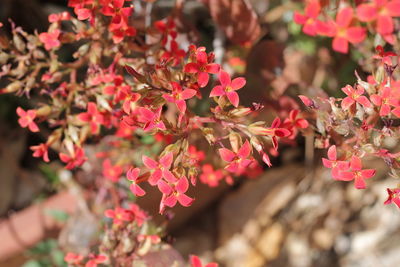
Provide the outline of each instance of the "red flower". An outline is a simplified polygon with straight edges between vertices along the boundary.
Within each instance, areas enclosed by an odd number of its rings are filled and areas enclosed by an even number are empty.
[[[94,0],[69,0],[68,5],[69,7],[73,7],[74,11],[78,18],[78,20],[84,20],[89,19],[91,24],[93,25],[94,23],[94,9],[93,11]]]
[[[97,267],[98,264],[106,262],[108,260],[107,256],[103,255],[93,255],[93,254],[89,256],[91,258],[85,265],[85,267]]]
[[[48,50],[50,50],[54,48],[58,48],[61,44],[62,43],[58,40],[60,33],[61,33],[59,29],[55,29],[51,32],[44,32],[39,35],[39,40],[45,45],[45,49]]]
[[[129,222],[133,220],[134,218],[134,217],[131,211],[120,207],[116,207],[114,210],[110,209],[106,210],[104,214],[107,217],[113,219],[113,224],[118,226],[122,224],[124,222]]]
[[[353,156],[350,162],[350,165],[351,171],[345,172],[340,172],[340,174],[338,178],[340,180],[346,181],[350,181],[354,180],[354,184],[355,188],[360,189],[364,189],[366,188],[365,179],[367,179],[371,178],[375,175],[376,171],[377,170],[371,169],[362,169],[362,163],[360,158],[356,156]]]
[[[334,50],[343,53],[348,53],[348,43],[356,44],[361,42],[365,39],[366,35],[366,31],[364,28],[357,26],[350,26],[353,19],[353,10],[350,6],[342,9],[338,12],[336,17],[336,21],[318,22],[317,26],[319,34],[335,38],[333,40],[332,46]]]
[[[219,181],[222,180],[224,175],[223,174],[222,170],[214,170],[211,164],[204,164],[202,167],[202,173],[200,176],[200,181],[205,184],[206,184],[211,187],[216,187],[219,185]]]
[[[163,131],[166,130],[165,124],[163,122],[160,118],[162,110],[162,107],[160,107],[155,111],[154,112],[146,108],[139,108],[139,112],[141,121],[145,123],[143,129],[145,131],[149,131],[155,128]]]
[[[210,97],[221,96],[226,95],[229,100],[232,104],[233,106],[238,107],[239,103],[239,95],[235,92],[245,86],[246,82],[246,81],[243,77],[239,77],[234,79],[231,81],[231,79],[228,73],[222,70],[221,70],[219,74],[219,80],[221,84],[222,85],[215,86],[212,90],[210,94]]]
[[[48,145],[43,143],[36,146],[31,146],[30,148],[34,153],[33,152],[33,157],[43,157],[43,159],[45,162],[49,162],[50,161],[48,155]]]
[[[68,252],[65,256],[63,260],[69,264],[75,265],[79,265],[83,259],[84,257],[82,255],[73,253],[72,252]]]
[[[151,185],[157,185],[161,178],[163,178],[172,183],[176,182],[176,180],[175,176],[171,173],[170,168],[172,164],[173,160],[173,154],[174,153],[170,152],[161,157],[158,163],[157,161],[156,161],[148,157],[143,155],[142,160],[145,166],[153,171],[148,181]]]
[[[177,66],[185,56],[186,54],[184,50],[179,48],[179,47],[178,43],[174,40],[173,39],[170,43],[170,49],[165,51],[162,55],[160,59],[162,61],[169,62],[171,61],[172,62],[172,66]]]
[[[379,59],[383,65],[384,64],[385,64],[389,66],[393,66],[392,58],[390,57],[395,57],[399,56],[395,53],[391,51],[384,51],[383,47],[379,45],[376,47],[376,51],[379,53],[373,56],[374,59]]]
[[[140,170],[139,168],[130,168],[127,173],[126,175],[128,180],[132,182],[131,186],[130,184],[130,189],[132,193],[136,196],[142,196],[146,194],[146,192],[138,185],[137,181],[139,176]]]
[[[90,123],[91,131],[92,135],[98,133],[99,129],[99,125],[100,125],[104,123],[104,116],[98,111],[97,106],[94,102],[88,102],[87,112],[82,113],[78,114],[78,119],[82,120],[81,121]]]
[[[126,23],[133,12],[133,7],[123,7],[125,2],[125,0],[113,0],[109,1],[110,0],[106,1],[106,2],[101,10],[101,13],[106,16],[111,16],[112,18],[111,24],[119,24],[122,22]]]
[[[174,40],[177,36],[177,33],[175,29],[176,27],[175,23],[171,17],[169,17],[166,22],[162,20],[158,21],[157,20],[154,24],[155,28],[163,34],[162,43],[163,46],[165,46],[168,40],[168,36],[172,36],[170,37]]]
[[[376,31],[384,37],[388,42],[393,43],[391,35],[394,29],[394,23],[392,17],[400,17],[400,1],[396,0],[391,1],[383,0],[373,0],[372,2],[360,4],[357,8],[357,16],[360,21],[365,22],[376,22]]]
[[[190,261],[191,267],[203,267],[203,265],[198,257],[199,256],[194,255],[191,255],[190,257]],[[218,267],[218,264],[216,263],[209,263],[204,266],[205,267]]]
[[[312,0],[307,3],[307,4],[305,8],[305,14],[303,15],[297,12],[294,12],[294,16],[293,18],[295,23],[302,25],[303,25],[303,32],[311,36],[315,36],[317,33],[317,26],[316,19],[318,16],[321,10],[321,6],[320,5],[319,0]]]
[[[171,82],[171,85],[173,89],[172,94],[163,94],[163,98],[169,102],[174,103],[175,103],[181,113],[185,113],[186,109],[186,104],[185,100],[189,99],[196,95],[197,91],[192,89],[186,89],[182,90],[182,88],[179,84],[175,82]]]
[[[400,209],[400,190],[399,188],[391,189],[387,188],[388,198],[384,203],[385,205],[393,203],[396,204]]]
[[[102,162],[103,167],[103,176],[113,182],[117,182],[119,179],[123,171],[122,167],[118,165],[113,166],[110,159],[107,159]]]
[[[80,147],[78,147],[76,146],[72,152],[71,155],[68,155],[64,153],[59,153],[59,156],[62,162],[67,163],[66,167],[64,168],[68,169],[72,169],[76,167],[81,166],[87,159],[84,154],[84,150]]]
[[[282,126],[290,131],[291,131],[291,136],[290,134],[289,138],[293,139],[296,137],[298,129],[303,129],[307,128],[309,124],[308,121],[302,118],[299,118],[297,117],[300,111],[298,110],[291,110],[289,114],[289,118],[286,118]]]
[[[230,150],[225,148],[221,148],[219,149],[219,153],[221,157],[224,161],[230,163],[224,168],[231,172],[235,173],[239,171],[241,169],[248,167],[252,161],[252,160],[247,158],[251,155],[251,146],[247,139],[237,152],[234,152]]]
[[[327,168],[333,169],[331,171],[331,173],[333,178],[337,180],[339,179],[340,173],[340,172],[345,171],[349,169],[349,163],[350,162],[337,160],[337,152],[336,147],[337,146],[333,145],[328,149],[328,159],[324,158],[322,158],[323,165]]]
[[[267,136],[271,136],[271,138],[274,150],[278,150],[278,138],[291,136],[291,132],[287,129],[281,127],[281,121],[279,117],[276,117],[273,122],[272,121],[271,127],[265,128],[267,127],[262,127],[254,124],[249,126],[249,131],[253,133],[254,134]]]
[[[349,85],[348,85],[340,89],[348,96],[343,99],[341,103],[341,107],[345,110],[349,109],[353,104],[357,102],[366,108],[372,107],[371,106],[371,104],[367,97],[362,95],[364,92],[364,88],[358,85],[357,85],[356,89]]]
[[[219,72],[220,70],[220,65],[215,63],[208,63],[208,57],[204,47],[201,47],[197,49],[196,54],[196,62],[193,62],[186,64],[184,68],[184,72],[191,73],[197,73],[197,81],[200,87],[204,87],[208,84],[209,80],[209,76],[208,73],[210,73],[214,74]]]
[[[49,22],[51,23],[63,21],[70,20],[71,18],[70,13],[69,13],[65,11],[65,12],[60,13],[56,14],[50,14],[48,17]]]
[[[22,128],[24,128],[28,127],[30,131],[35,132],[39,132],[39,129],[37,125],[34,121],[34,120],[36,117],[36,110],[31,110],[25,111],[20,107],[18,107],[16,111],[19,117],[20,117],[18,121],[18,122]]]
[[[162,193],[166,196],[163,200],[163,204],[169,207],[174,207],[178,201],[182,206],[186,207],[190,206],[193,203],[194,199],[189,197],[185,194],[188,189],[189,185],[188,179],[184,176],[183,176],[175,183],[174,183],[172,187],[165,182],[160,180],[159,184],[159,188]]]
[[[397,99],[393,98],[392,94],[391,93],[391,88],[387,87],[384,87],[381,91],[381,95],[375,94],[371,95],[370,98],[373,104],[379,107],[380,107],[379,115],[382,116],[386,116],[390,114],[392,110],[391,111],[391,106],[397,107],[393,111],[393,112],[396,116],[400,117],[400,101]]]

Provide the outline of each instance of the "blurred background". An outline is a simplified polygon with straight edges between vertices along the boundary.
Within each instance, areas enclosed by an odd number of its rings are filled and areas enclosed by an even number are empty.
[[[166,239],[174,248],[173,254],[185,259],[191,254],[196,254],[206,261],[215,261],[226,267],[289,266],[297,267],[316,266],[400,266],[400,213],[394,205],[383,206],[387,188],[395,185],[386,175],[387,169],[382,161],[369,163],[379,171],[371,184],[363,191],[355,190],[352,184],[333,181],[328,170],[321,168],[321,157],[326,152],[313,150],[313,138],[299,138],[296,143],[283,145],[279,156],[274,159],[273,168],[264,168],[252,176],[238,180],[232,187],[223,182],[212,188],[200,183],[191,194],[197,200],[190,208],[175,208],[166,227]],[[354,72],[361,57],[358,51],[344,56],[330,51],[330,40],[305,36],[292,20],[292,12],[300,4],[296,1],[255,0],[247,1],[188,1],[184,5],[180,28],[189,28],[197,42],[216,52],[216,60],[247,78],[248,84],[240,91],[242,104],[251,105],[254,101],[265,106],[264,121],[273,118],[271,110],[283,116],[292,108],[301,107],[297,94],[313,95],[313,88],[323,88],[327,95],[338,95],[339,88],[355,81]],[[26,99],[0,94],[0,267],[67,266],[63,261],[65,248],[71,236],[78,240],[74,243],[85,251],[91,243],[91,237],[100,230],[95,214],[85,208],[75,213],[76,207],[82,205],[82,192],[78,190],[71,192],[62,191],[63,183],[72,181],[72,175],[80,181],[85,177],[101,173],[100,167],[80,170],[74,173],[63,171],[61,163],[46,164],[32,157],[29,147],[42,141],[43,137],[20,128],[17,124],[16,107],[25,105]],[[28,32],[48,30],[47,14],[68,10],[66,0],[0,0],[0,20],[7,26],[2,30],[7,32],[8,17]],[[158,215],[158,196],[138,200],[141,207],[152,215],[156,224],[165,224],[165,218]],[[174,1],[160,0],[152,3],[152,21],[164,18],[174,6]],[[88,159],[95,158],[96,146],[88,149]],[[144,8],[144,1],[133,1],[136,9]],[[53,219],[43,218],[41,211],[45,211]],[[82,188],[90,188],[89,184],[83,184]]]

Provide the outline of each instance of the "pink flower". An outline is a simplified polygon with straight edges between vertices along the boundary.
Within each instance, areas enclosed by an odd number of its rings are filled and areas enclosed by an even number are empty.
[[[82,113],[78,114],[78,119],[82,120],[81,121],[90,123],[91,131],[92,134],[97,134],[99,130],[99,125],[103,124],[104,122],[104,116],[98,111],[96,103],[92,102],[89,102],[87,108],[87,112]]]
[[[350,181],[354,180],[354,184],[355,188],[360,189],[364,189],[366,188],[365,179],[367,179],[371,178],[375,175],[376,171],[377,170],[371,169],[362,169],[362,163],[360,158],[356,156],[353,156],[350,162],[350,166],[351,170],[347,172],[340,172],[338,179],[339,180],[346,181]]]
[[[179,84],[175,82],[171,82],[171,85],[173,89],[171,94],[163,94],[163,98],[169,102],[174,103],[175,103],[179,110],[182,114],[185,113],[186,109],[186,104],[185,100],[189,99],[196,95],[197,91],[192,89],[186,89],[182,90],[182,88]]]
[[[101,13],[106,16],[111,16],[112,18],[111,24],[119,24],[122,22],[127,22],[129,17],[132,15],[133,11],[133,7],[124,7],[125,0],[110,0],[112,1],[107,1],[101,10]]]
[[[161,178],[163,178],[172,183],[176,182],[176,180],[175,176],[171,173],[170,168],[172,164],[173,160],[173,154],[174,153],[170,152],[161,157],[158,163],[157,161],[156,161],[146,156],[142,155],[142,160],[145,166],[153,171],[148,181],[151,185],[157,185]]]
[[[221,96],[226,95],[229,100],[233,106],[238,107],[239,103],[239,97],[236,91],[240,89],[245,86],[246,82],[245,78],[240,77],[236,78],[231,81],[231,79],[228,73],[222,70],[221,70],[219,74],[219,80],[221,84],[222,85],[215,86],[212,90],[210,94],[210,97]]]
[[[185,194],[188,189],[189,185],[188,179],[184,176],[183,176],[175,183],[174,183],[172,187],[165,182],[160,180],[159,184],[159,188],[162,193],[166,196],[163,201],[163,204],[169,207],[174,207],[178,201],[182,206],[186,207],[190,206],[193,203],[194,199],[189,197]]]
[[[392,111],[391,105],[392,106],[397,107],[393,111],[394,114],[399,117],[400,113],[399,114],[400,108],[400,101],[392,96],[390,87],[385,87],[381,90],[380,94],[374,94],[370,96],[372,103],[380,108],[379,115],[382,116],[380,117],[389,115]]]
[[[373,58],[376,59],[380,60],[382,64],[385,64],[389,66],[393,66],[392,57],[396,57],[399,56],[395,53],[391,51],[384,51],[383,47],[380,45],[379,44],[376,48],[376,52],[377,50],[378,54],[374,55]]]
[[[166,130],[165,124],[163,122],[160,117],[161,117],[162,107],[160,107],[156,110],[154,112],[146,108],[139,108],[139,115],[140,115],[139,119],[143,122],[145,123],[143,129],[145,131],[149,131],[155,128],[163,131]]]
[[[96,255],[92,254],[88,257],[90,257],[90,259],[85,265],[85,267],[97,267],[98,264],[104,263],[108,260],[107,256],[103,255]]]
[[[116,207],[114,210],[110,209],[106,210],[104,213],[105,216],[109,218],[113,219],[113,224],[118,226],[122,224],[124,222],[129,222],[133,220],[134,218],[134,217],[131,211],[120,207]]]
[[[291,130],[291,136],[290,134],[289,138],[293,139],[296,137],[298,130],[299,129],[303,129],[307,128],[309,124],[308,121],[302,118],[299,118],[297,117],[300,111],[298,110],[291,110],[289,114],[289,118],[286,118],[284,122],[283,123],[282,127],[288,129],[290,132]]]
[[[222,180],[224,175],[223,174],[222,170],[214,170],[211,164],[204,164],[202,167],[202,173],[200,176],[200,181],[204,184],[206,184],[211,187],[216,187],[219,185],[219,181]]]
[[[185,56],[186,54],[184,50],[179,48],[179,47],[178,43],[174,40],[173,39],[170,43],[170,49],[165,51],[162,55],[161,57],[161,61],[168,62],[172,62],[172,66],[177,66],[182,60]]]
[[[39,35],[39,40],[45,45],[45,49],[48,50],[50,50],[54,48],[58,48],[61,44],[61,43],[58,39],[61,33],[59,29],[56,29],[51,32],[44,32]]]
[[[357,8],[357,16],[360,21],[365,22],[375,22],[376,31],[387,41],[393,44],[392,39],[393,39],[392,34],[394,30],[394,26],[393,17],[400,17],[400,1],[396,0],[391,1],[383,0],[373,0],[372,2],[360,4]]]
[[[68,155],[64,153],[59,153],[59,156],[62,162],[67,163],[66,167],[64,168],[68,169],[72,169],[80,166],[88,159],[85,157],[84,150],[80,147],[75,146],[74,150],[71,155]]]
[[[33,157],[43,157],[43,159],[45,162],[49,162],[50,161],[48,155],[48,145],[43,143],[40,144],[36,146],[31,146],[30,148],[34,153],[33,152]]]
[[[366,108],[370,108],[371,104],[367,97],[362,95],[364,92],[364,88],[358,85],[357,86],[355,90],[351,85],[347,85],[341,89],[347,96],[342,100],[341,105],[344,110],[346,110],[350,108],[353,104],[357,102]]]
[[[328,149],[328,159],[324,158],[322,158],[323,165],[327,168],[333,169],[331,171],[332,176],[334,179],[339,180],[340,174],[340,172],[345,171],[349,169],[349,163],[350,162],[337,160],[337,152],[336,147],[337,146],[333,145]]]
[[[388,197],[387,200],[383,203],[386,205],[393,203],[396,204],[400,209],[400,190],[399,188],[391,189],[387,188]]]
[[[113,166],[110,159],[107,159],[102,162],[103,167],[103,176],[113,182],[117,182],[122,174],[123,170],[121,166],[117,165]]]
[[[293,18],[294,22],[298,24],[303,25],[303,32],[308,35],[313,36],[317,35],[317,30],[316,19],[318,16],[321,10],[321,6],[320,5],[319,0],[312,0],[307,2],[307,4],[305,8],[305,14],[303,15],[297,12],[294,12],[294,16]]]
[[[348,43],[356,44],[361,42],[365,39],[366,35],[366,31],[364,28],[357,26],[351,26],[353,18],[353,9],[350,7],[345,7],[340,10],[337,14],[335,23],[334,21],[322,22],[318,21],[317,28],[319,34],[335,38],[333,40],[332,46],[335,51],[343,53],[348,53]]]
[[[191,267],[203,267],[203,265],[201,262],[201,260],[197,257],[199,256],[193,255],[190,256],[190,261]],[[204,266],[205,267],[218,267],[218,264],[216,263],[209,263],[205,265]]]
[[[184,72],[191,73],[197,73],[197,81],[200,87],[204,87],[208,84],[209,80],[209,77],[208,73],[212,73],[213,74],[218,73],[220,70],[220,65],[215,63],[208,63],[208,59],[207,54],[204,47],[201,47],[197,49],[196,54],[196,62],[192,62],[185,65],[184,70]]]
[[[79,265],[82,261],[84,257],[82,255],[73,253],[72,252],[68,252],[65,256],[63,260],[69,264],[75,265]]]
[[[138,184],[138,179],[140,171],[140,169],[138,168],[130,168],[127,173],[126,175],[128,180],[132,182],[131,186],[130,184],[130,189],[132,193],[136,196],[142,196],[146,194],[146,193]]]
[[[30,131],[35,132],[39,132],[39,129],[37,125],[34,121],[34,120],[36,117],[36,110],[31,110],[25,111],[20,107],[18,107],[16,111],[19,117],[20,117],[18,121],[18,122],[22,128],[24,128],[28,127]]]
[[[272,123],[270,127],[268,127],[268,128],[256,125],[250,125],[249,127],[249,131],[254,134],[259,135],[270,136],[271,138],[274,150],[278,150],[278,138],[280,138],[287,137],[291,135],[291,131],[287,129],[281,127],[281,121],[279,117],[276,117]]]
[[[230,163],[224,168],[231,172],[235,173],[239,171],[241,169],[248,167],[252,161],[252,160],[247,158],[251,155],[251,146],[247,139],[242,146],[241,146],[237,152],[234,152],[230,150],[225,148],[221,148],[219,149],[219,153],[221,157],[224,161]]]

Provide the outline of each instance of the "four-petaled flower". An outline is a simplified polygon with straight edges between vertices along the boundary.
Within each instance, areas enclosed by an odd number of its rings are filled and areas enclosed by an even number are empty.
[[[156,161],[144,155],[142,156],[142,160],[145,166],[153,171],[148,181],[153,186],[159,183],[160,179],[163,178],[172,183],[176,182],[176,180],[175,176],[171,173],[170,168],[172,164],[173,160],[173,154],[174,153],[170,152],[160,158],[159,162]]]
[[[67,163],[66,167],[64,168],[68,169],[72,169],[76,167],[81,166],[87,159],[85,156],[83,148],[75,146],[74,150],[72,151],[71,155],[68,155],[64,153],[59,153],[59,156],[62,162]]]
[[[97,106],[94,102],[89,102],[87,108],[87,112],[85,112],[78,114],[78,119],[82,120],[81,121],[90,123],[91,133],[94,134],[98,133],[99,129],[99,125],[103,124],[104,122],[104,116],[98,111]]]
[[[210,97],[221,96],[227,95],[226,96],[229,100],[233,106],[238,107],[239,103],[239,97],[236,91],[240,89],[245,86],[246,82],[246,81],[243,77],[239,77],[232,80],[231,79],[230,75],[226,72],[222,70],[221,70],[219,74],[219,80],[221,85],[215,86],[212,90],[210,94]]]
[[[169,102],[174,103],[175,103],[177,107],[182,114],[185,113],[186,109],[186,104],[185,100],[189,99],[196,95],[197,91],[192,89],[182,89],[181,85],[175,82],[171,82],[171,86],[173,87],[172,94],[163,94],[163,98]]]
[[[59,29],[55,29],[51,32],[44,32],[39,35],[39,40],[45,45],[45,49],[48,50],[50,50],[54,48],[58,48],[61,44],[61,43],[58,38],[59,38],[60,34],[61,33]]]
[[[35,146],[31,146],[30,148],[33,152],[33,157],[42,157],[45,162],[49,162],[50,161],[48,155],[48,145],[43,143],[40,144]]]
[[[385,205],[393,203],[396,204],[400,209],[400,190],[399,188],[391,189],[387,188],[388,197],[386,201],[384,203]]]
[[[106,210],[104,213],[105,216],[109,218],[113,219],[113,224],[117,226],[121,225],[124,222],[129,222],[133,220],[134,218],[134,216],[131,211],[120,207],[116,207],[114,210],[110,209]]]
[[[226,148],[221,148],[219,149],[219,153],[221,157],[224,161],[230,163],[224,168],[227,170],[231,172],[235,173],[244,168],[248,167],[252,161],[252,160],[248,158],[250,156],[251,152],[251,146],[247,139],[240,148],[236,151],[235,152],[230,150]]]
[[[219,185],[219,181],[222,180],[224,175],[223,174],[222,170],[214,170],[212,165],[210,164],[204,164],[202,167],[202,173],[200,176],[200,181],[204,184],[206,184],[211,187],[216,187]]]
[[[128,180],[132,182],[131,186],[130,184],[130,189],[132,193],[136,196],[142,196],[146,194],[146,192],[138,185],[138,181],[140,170],[139,168],[130,168],[127,173],[126,175]]]
[[[192,62],[185,65],[184,70],[184,72],[189,73],[197,73],[197,81],[200,87],[204,87],[208,84],[209,80],[209,74],[207,73],[215,74],[219,72],[220,70],[220,65],[216,63],[209,63],[207,53],[203,50],[206,48],[202,47],[199,47],[196,52],[196,62]]]
[[[357,86],[355,90],[351,85],[347,85],[341,89],[341,90],[348,96],[343,99],[341,103],[341,107],[345,110],[349,109],[356,102],[360,104],[366,108],[370,108],[371,107],[371,103],[370,102],[366,96],[363,96],[364,90],[364,88],[358,85]]]
[[[39,132],[39,129],[37,125],[34,121],[34,120],[36,117],[36,110],[28,110],[26,111],[24,110],[20,107],[18,107],[16,111],[19,117],[20,117],[18,121],[21,127],[25,128],[28,127],[30,131],[35,132]]]
[[[321,10],[321,6],[320,5],[319,0],[313,0],[309,1],[305,8],[305,14],[303,15],[297,12],[294,12],[294,16],[293,18],[295,23],[302,25],[303,25],[303,29],[302,29],[304,33],[311,36],[315,36],[318,32],[317,31],[317,22],[316,18],[317,18]]]
[[[343,53],[348,53],[348,43],[356,44],[361,42],[365,39],[366,35],[366,31],[363,27],[357,26],[351,26],[353,18],[353,9],[350,7],[345,7],[338,12],[336,17],[336,21],[332,21],[324,22],[318,21],[317,26],[319,34],[335,38],[333,40],[332,47],[335,51]]]
[[[397,107],[393,110],[393,113],[398,117],[400,117],[400,102],[399,100],[392,97],[391,88],[389,87],[384,87],[382,90],[380,95],[378,94],[374,94],[370,96],[371,102],[375,105],[379,107],[380,107],[379,114],[381,116],[385,116],[389,115],[392,111],[391,106]]]
[[[360,189],[365,189],[366,187],[365,179],[367,179],[371,178],[375,175],[376,171],[377,170],[371,169],[362,169],[362,163],[360,158],[356,156],[352,156],[352,158],[350,162],[350,171],[340,172],[338,179],[339,180],[346,181],[350,181],[354,180],[354,184],[355,188]]]
[[[189,206],[193,203],[194,199],[190,197],[185,194],[189,187],[189,183],[186,177],[184,176],[174,183],[173,184],[172,186],[167,183],[166,182],[161,180],[158,185],[159,189],[164,195],[165,196],[162,201],[164,205],[170,207],[174,207],[178,201],[182,206],[187,207]]]
[[[365,22],[376,22],[376,31],[387,41],[393,45],[394,39],[392,35],[394,28],[393,17],[400,17],[400,1],[396,0],[391,1],[385,0],[373,0],[372,2],[359,4],[357,8],[357,16],[360,21]]]
[[[326,167],[331,169],[331,173],[333,178],[337,180],[339,180],[341,171],[345,171],[349,169],[349,162],[345,161],[338,160],[337,157],[337,152],[336,147],[337,146],[333,145],[328,149],[327,156],[328,154],[328,159],[324,158],[322,158],[323,165]]]
[[[141,107],[138,111],[140,115],[139,120],[144,123],[143,130],[145,131],[149,131],[155,128],[163,131],[167,129],[166,128],[164,123],[160,118],[162,110],[162,107],[160,107],[154,111],[154,112],[146,108]]]
[[[308,121],[302,118],[298,118],[299,110],[291,110],[289,114],[289,118],[286,118],[283,123],[282,127],[288,129],[290,132],[291,130],[291,136],[290,134],[289,138],[293,139],[296,137],[298,130],[299,129],[303,129],[307,128],[309,124]]]
[[[122,166],[118,165],[113,166],[110,159],[105,159],[102,164],[103,170],[103,176],[113,182],[117,182],[123,172]]]

